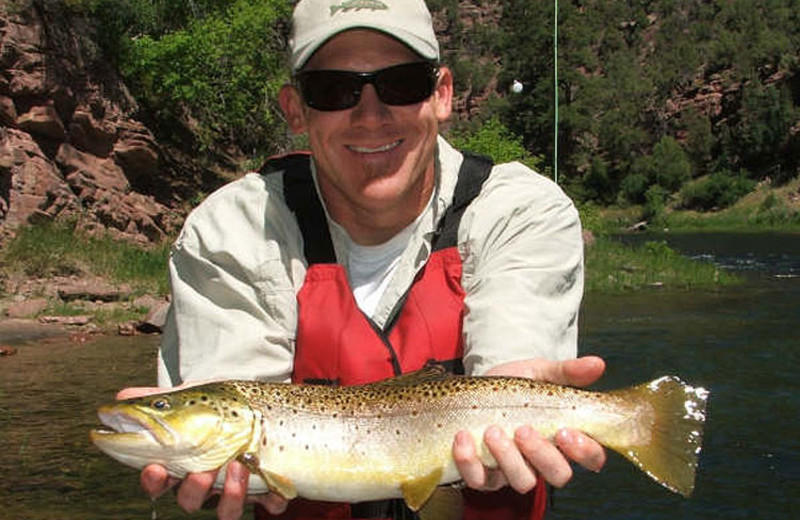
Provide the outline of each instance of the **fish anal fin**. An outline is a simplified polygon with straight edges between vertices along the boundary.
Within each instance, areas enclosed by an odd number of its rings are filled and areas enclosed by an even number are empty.
[[[443,468],[438,468],[424,476],[402,482],[400,488],[406,503],[411,510],[416,511],[420,509],[428,500],[436,489],[442,476]]]
[[[265,483],[270,491],[276,493],[289,501],[297,497],[297,492],[294,485],[290,479],[284,476],[268,471],[262,470],[257,456],[250,452],[246,452],[238,457],[238,460],[247,467],[250,472],[259,476]]]
[[[446,485],[437,487],[431,496],[418,512],[419,520],[460,520],[463,518],[464,506],[464,498],[461,490],[455,487]]]

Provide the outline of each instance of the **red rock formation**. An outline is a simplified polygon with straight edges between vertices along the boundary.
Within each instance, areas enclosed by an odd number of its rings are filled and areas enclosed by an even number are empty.
[[[170,196],[157,197],[163,174],[163,152],[151,131],[134,117],[138,108],[122,83],[92,51],[91,43],[82,35],[89,29],[78,20],[56,24],[51,14],[35,5],[21,12],[0,12],[0,234],[7,236],[19,227],[38,219],[53,219],[66,216],[77,218],[86,228],[102,227],[119,236],[140,241],[158,241],[175,230],[183,218],[163,202],[169,202]]]

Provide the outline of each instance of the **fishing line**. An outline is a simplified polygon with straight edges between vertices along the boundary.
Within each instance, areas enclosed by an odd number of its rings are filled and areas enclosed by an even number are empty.
[[[553,160],[554,182],[558,184],[558,138],[559,116],[559,100],[558,77],[558,0],[554,0],[554,34],[553,38],[554,60],[554,155]]]

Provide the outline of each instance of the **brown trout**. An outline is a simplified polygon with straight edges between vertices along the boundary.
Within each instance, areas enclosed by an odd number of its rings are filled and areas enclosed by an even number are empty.
[[[275,492],[289,499],[299,496],[322,501],[355,502],[402,497],[414,511],[424,505],[437,486],[461,480],[451,455],[455,433],[465,428],[478,440],[490,424],[499,425],[510,437],[516,428],[528,424],[550,438],[563,426],[583,431],[605,446],[619,452],[660,484],[685,496],[692,494],[705,417],[706,389],[690,387],[675,377],[663,377],[637,387],[601,393],[533,381],[525,378],[448,376],[438,369],[431,368],[400,377],[366,385],[343,387],[280,384],[248,381],[224,381],[108,404],[98,409],[99,420],[107,427],[91,431],[91,440],[105,453],[129,466],[141,468],[150,463],[162,464],[176,478],[189,473],[221,468],[236,458],[251,470],[249,493]],[[485,445],[479,443],[479,454],[488,467],[496,464]],[[216,486],[224,483],[224,471],[220,471]]]

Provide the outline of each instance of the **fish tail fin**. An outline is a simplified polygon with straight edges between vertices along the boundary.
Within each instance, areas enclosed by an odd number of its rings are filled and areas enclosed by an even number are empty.
[[[691,387],[676,377],[668,376],[638,386],[612,393],[624,398],[636,400],[650,406],[652,414],[643,414],[639,426],[649,430],[649,435],[644,435],[647,441],[614,446],[611,442],[610,447],[627,458],[655,480],[669,489],[687,497],[693,492],[699,452],[701,451],[703,428],[706,415],[706,400],[709,392],[702,388]]]

